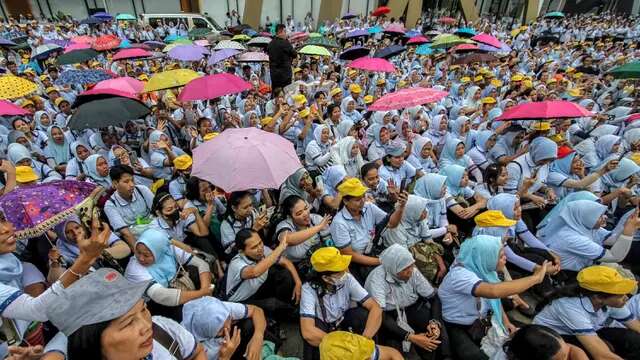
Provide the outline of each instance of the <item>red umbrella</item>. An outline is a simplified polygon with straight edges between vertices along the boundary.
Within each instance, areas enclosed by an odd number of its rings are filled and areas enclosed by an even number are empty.
[[[186,84],[181,92],[178,96],[178,101],[188,101],[214,99],[222,96],[239,93],[251,89],[252,85],[241,78],[235,75],[227,73],[220,73],[222,74],[217,74],[200,77],[193,80]]]
[[[500,48],[503,46],[502,42],[493,36],[485,33],[481,33],[476,35],[471,38],[471,40],[488,45],[493,47]]]
[[[461,52],[478,51],[480,50],[478,46],[475,44],[461,44],[454,47],[449,50],[451,52]]]
[[[544,101],[540,102],[529,102],[514,106],[505,111],[502,115],[495,119],[497,120],[534,120],[549,119],[586,117],[595,116],[596,114],[575,103],[568,101]]]
[[[124,49],[119,51],[113,56],[113,60],[121,60],[139,58],[143,58],[152,56],[153,54],[150,52],[141,48],[127,48],[129,49]]]
[[[370,111],[385,111],[402,109],[434,102],[438,101],[447,96],[449,92],[429,88],[418,87],[412,88],[404,89],[385,95],[376,101],[366,109]]]
[[[407,41],[407,45],[419,45],[424,44],[429,42],[429,39],[424,36],[418,35],[420,36],[415,36],[411,38]]]
[[[391,12],[391,10],[389,7],[385,6],[381,6],[374,10],[371,15],[377,17],[378,17],[384,14]]]
[[[442,17],[436,21],[445,24],[452,24],[456,22],[456,19],[455,19],[451,17]]]
[[[104,51],[114,49],[118,47],[121,43],[121,39],[114,35],[104,35],[99,37],[98,37],[93,45],[93,48],[98,51]]]
[[[361,57],[349,63],[346,67],[352,68],[370,71],[377,72],[393,72],[396,70],[393,64],[387,60],[382,58]]]
[[[21,107],[16,105],[11,102],[4,100],[0,100],[0,115],[5,116],[18,116],[30,114],[30,112],[26,110]]]

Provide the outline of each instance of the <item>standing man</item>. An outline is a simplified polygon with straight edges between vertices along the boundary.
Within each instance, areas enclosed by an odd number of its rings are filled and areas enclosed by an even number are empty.
[[[272,89],[283,88],[291,83],[292,75],[292,61],[295,56],[296,58],[296,52],[286,37],[285,25],[279,23],[276,27],[276,36],[269,45],[267,50],[269,57],[271,84]]]

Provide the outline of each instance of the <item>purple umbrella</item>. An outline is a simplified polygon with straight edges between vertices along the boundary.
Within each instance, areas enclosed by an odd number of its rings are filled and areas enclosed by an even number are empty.
[[[152,49],[162,49],[167,45],[163,42],[157,41],[145,41],[144,44],[148,46]]]
[[[347,13],[343,16],[342,17],[343,20],[347,20],[350,19],[355,18],[359,15],[354,14],[350,12]]]
[[[355,29],[357,30],[353,30],[347,33],[345,37],[347,38],[351,38],[365,36],[369,36],[369,32],[367,30],[363,29]]]
[[[183,61],[198,61],[202,59],[204,55],[209,54],[208,50],[202,46],[194,45],[180,45],[173,48],[168,52],[168,56],[173,59]]]
[[[241,52],[239,50],[233,49],[224,49],[213,52],[212,54],[209,58],[208,61],[208,65],[213,65],[236,55]]]
[[[10,40],[2,38],[0,38],[0,46],[15,46],[18,45],[14,42]]]
[[[502,47],[498,48],[488,45],[480,43],[479,42],[478,47],[478,48],[483,51],[492,52],[509,52],[512,50],[511,47],[506,44],[502,44]]]
[[[369,55],[370,51],[370,49],[360,46],[354,46],[347,49],[342,53],[339,56],[340,59],[345,60],[354,60],[361,57]]]
[[[53,44],[57,45],[61,47],[66,47],[70,42],[69,40],[55,39],[51,39],[44,41],[44,44]]]
[[[62,222],[74,213],[75,209],[82,207],[92,207],[93,193],[96,189],[96,185],[86,182],[66,180],[61,180],[40,184],[20,187],[0,197],[0,210],[8,221],[12,223],[16,231],[15,235],[17,239],[26,239],[41,235],[47,230]]]

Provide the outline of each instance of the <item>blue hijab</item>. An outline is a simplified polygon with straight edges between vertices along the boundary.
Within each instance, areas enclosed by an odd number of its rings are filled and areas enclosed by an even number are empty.
[[[46,150],[46,154],[48,157],[52,157],[57,165],[64,164],[68,163],[71,158],[70,149],[69,143],[63,130],[60,126],[56,125],[52,125],[47,129],[48,139]],[[53,137],[52,132],[54,128],[58,128],[62,132],[64,140],[62,144],[58,144],[54,141]]]
[[[450,165],[441,169],[440,174],[447,177],[446,181],[447,189],[450,195],[454,196],[458,196],[462,194],[464,188],[459,185],[465,173],[465,168],[459,165]]]
[[[626,181],[632,176],[640,171],[640,167],[632,160],[628,158],[622,158],[619,162],[618,167],[614,170],[607,173],[601,178],[604,184],[610,187],[619,187],[623,186]]]
[[[501,238],[487,235],[477,235],[463,242],[460,248],[459,254],[456,260],[460,264],[477,275],[481,280],[494,284],[500,282],[496,268],[499,258],[499,253],[503,246]],[[493,311],[493,320],[504,328],[502,317],[501,299],[485,299],[490,305]]]
[[[486,144],[490,138],[494,135],[493,131],[489,130],[478,131],[475,141],[476,143],[476,147],[482,152],[486,152],[489,150],[487,149],[486,148]]]
[[[456,138],[450,137],[446,141],[440,157],[440,166],[445,167],[449,165],[458,165],[466,168],[468,163],[466,156],[463,153],[463,156],[459,158],[456,157],[456,149],[461,142],[464,146],[464,142],[461,140]]]
[[[337,188],[338,184],[344,180],[347,175],[343,165],[334,165],[329,167],[328,167],[322,175],[322,178],[325,192],[332,196],[337,195]]]
[[[568,204],[565,209],[561,211],[560,216],[566,226],[581,235],[586,236],[590,236],[594,227],[599,219],[606,211],[607,207],[599,203],[587,200],[577,200]]]
[[[515,214],[514,210],[516,202],[518,201],[518,197],[516,195],[504,193],[500,193],[492,197],[487,203],[487,210],[498,210],[502,212],[506,218],[510,219],[515,220]]]
[[[224,303],[217,298],[206,296],[190,301],[184,304],[183,309],[183,319],[181,324],[195,337],[198,342],[204,342],[215,339],[220,331],[223,327],[224,323],[230,316],[230,312]]]
[[[433,173],[428,173],[417,180],[414,189],[414,194],[429,200],[426,206],[428,213],[429,227],[437,227],[443,208],[442,206],[443,200],[442,189],[447,180],[446,176]]]
[[[167,233],[158,229],[150,228],[142,233],[136,244],[144,244],[154,256],[154,263],[146,268],[153,279],[164,287],[168,287],[171,280],[175,277],[178,266]]]
[[[573,178],[576,175],[571,174],[571,166],[574,159],[577,155],[575,151],[560,159],[556,159],[551,165],[550,172],[554,172],[559,173],[565,176]]]
[[[557,144],[553,141],[545,137],[537,137],[530,143],[529,152],[534,163],[538,164],[541,160],[554,159],[557,157]]]
[[[93,154],[88,157],[84,162],[86,166],[87,170],[87,176],[97,184],[97,185],[102,186],[108,189],[112,186],[111,179],[109,175],[105,176],[100,175],[97,170],[97,162],[101,157],[106,161],[108,160],[104,156],[97,154]]]

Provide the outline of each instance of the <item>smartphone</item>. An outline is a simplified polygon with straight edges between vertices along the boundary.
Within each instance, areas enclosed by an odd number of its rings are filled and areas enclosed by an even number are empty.
[[[263,204],[261,206],[260,204],[259,210],[258,210],[260,214],[265,213],[266,211],[266,206],[267,205]]]

